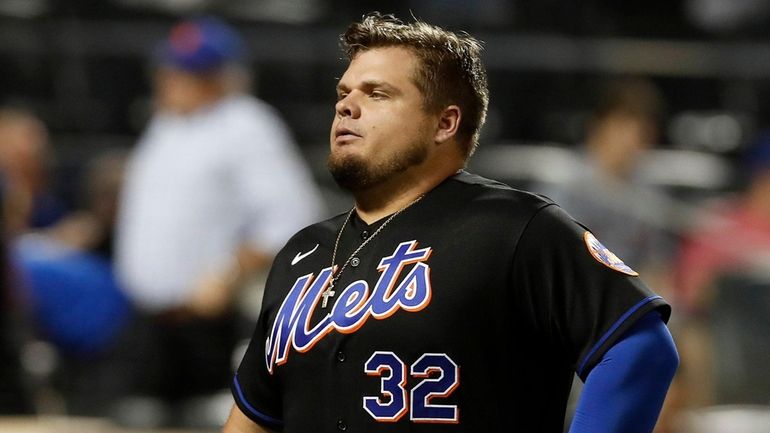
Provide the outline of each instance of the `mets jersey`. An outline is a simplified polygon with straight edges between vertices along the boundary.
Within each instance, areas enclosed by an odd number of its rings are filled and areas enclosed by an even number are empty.
[[[262,309],[251,343],[233,380],[232,391],[239,409],[258,424],[287,433],[334,432],[562,432],[565,409],[574,371],[584,379],[608,348],[640,317],[657,308],[667,321],[670,307],[641,281],[637,274],[550,200],[465,172],[452,176],[393,218],[351,259],[351,254],[388,219],[368,225],[353,213],[339,239],[336,267],[339,277],[325,308],[322,296],[332,280],[332,256],[338,234],[346,218],[344,214],[297,232],[276,258],[267,282]]]

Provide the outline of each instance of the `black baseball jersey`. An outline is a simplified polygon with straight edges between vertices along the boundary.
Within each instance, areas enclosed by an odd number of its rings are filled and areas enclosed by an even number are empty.
[[[656,308],[667,321],[670,307],[589,232],[550,200],[465,172],[452,176],[390,221],[344,268],[327,307],[322,309],[322,296],[332,277],[331,259],[337,235],[346,218],[344,214],[304,229],[294,236],[277,256],[266,285],[261,315],[250,344],[231,387],[238,407],[256,423],[289,433],[334,432],[561,432],[573,371],[584,378],[613,342],[641,316]],[[387,218],[368,226],[353,214],[342,233],[336,258],[338,268]]]

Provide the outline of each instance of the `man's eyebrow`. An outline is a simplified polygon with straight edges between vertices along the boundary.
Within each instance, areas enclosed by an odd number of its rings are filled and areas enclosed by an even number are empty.
[[[394,86],[384,81],[378,80],[366,80],[361,83],[360,87],[365,90],[369,90],[377,88],[383,89],[389,92],[394,93],[400,93],[400,91]],[[349,91],[350,87],[345,84],[340,82],[336,85],[336,89],[338,92],[343,91]]]
[[[378,80],[367,80],[362,83],[362,87],[369,89],[373,89],[378,88],[383,89],[390,92],[398,92],[398,89],[394,86],[384,81]]]

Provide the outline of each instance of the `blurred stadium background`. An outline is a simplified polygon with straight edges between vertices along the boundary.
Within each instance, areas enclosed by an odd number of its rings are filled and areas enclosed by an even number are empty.
[[[53,169],[55,191],[66,204],[77,200],[76,181],[89,157],[106,148],[132,149],[150,114],[150,82],[148,54],[178,18],[203,13],[220,15],[241,31],[251,50],[255,94],[276,107],[286,119],[324,191],[332,212],[347,209],[351,200],[337,190],[325,168],[328,128],[333,114],[334,84],[344,69],[336,39],[348,23],[375,9],[407,19],[410,15],[456,30],[464,30],[484,40],[491,92],[490,110],[480,147],[471,164],[472,170],[525,188],[541,183],[569,183],[568,173],[586,133],[586,123],[605,84],[619,77],[646,77],[658,87],[665,101],[658,146],[645,154],[640,173],[645,183],[659,187],[685,206],[699,206],[710,199],[730,195],[745,186],[744,157],[753,141],[770,123],[770,2],[762,0],[531,1],[517,0],[407,0],[394,2],[310,0],[0,0],[0,104],[29,108],[47,124],[54,152]],[[748,399],[735,398],[682,415],[695,432],[769,432],[767,388]],[[0,431],[124,431],[92,419],[73,426],[58,418],[31,424],[12,416],[0,419]],[[758,338],[749,342],[770,353],[770,328],[757,328]],[[766,319],[752,322],[747,326],[766,326],[770,305],[760,304]],[[46,369],[27,358],[27,370]],[[742,373],[730,369],[731,380],[738,381]],[[45,359],[46,348],[31,350]],[[757,300],[768,301],[766,288]],[[767,372],[768,365],[752,365]]]
[[[572,145],[581,141],[584,121],[605,81],[620,75],[644,75],[654,79],[666,96],[667,108],[661,144],[664,149],[701,152],[718,160],[697,159],[693,164],[730,163],[758,128],[765,126],[770,118],[770,33],[766,28],[770,5],[760,0],[611,1],[559,2],[424,0],[388,2],[386,10],[379,2],[302,0],[0,0],[0,97],[6,102],[30,107],[43,118],[53,133],[63,193],[67,194],[67,171],[76,169],[83,153],[109,145],[131,147],[149,112],[149,83],[147,53],[177,17],[206,11],[220,14],[242,30],[253,52],[256,94],[282,110],[300,143],[309,149],[326,143],[335,78],[343,71],[336,38],[348,22],[361,16],[364,11],[383,9],[403,17],[411,14],[451,28],[467,30],[485,40],[492,97],[489,119],[483,139],[484,148],[500,144],[541,144]],[[686,179],[660,179],[675,187],[729,188],[733,179],[728,173],[693,173]]]

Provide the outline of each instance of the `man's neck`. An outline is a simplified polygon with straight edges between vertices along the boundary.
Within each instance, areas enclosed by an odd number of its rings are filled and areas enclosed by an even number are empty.
[[[447,166],[444,168],[409,170],[387,181],[366,190],[354,192],[357,214],[366,224],[371,224],[408,206],[437,186],[447,178],[454,174],[463,167]]]

